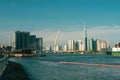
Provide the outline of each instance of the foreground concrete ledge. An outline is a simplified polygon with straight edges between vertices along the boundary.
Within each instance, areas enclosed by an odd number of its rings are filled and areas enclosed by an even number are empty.
[[[31,80],[28,76],[27,74],[23,68],[24,67],[20,64],[13,62],[9,61],[8,64],[8,65],[3,73],[0,78],[0,80]]]

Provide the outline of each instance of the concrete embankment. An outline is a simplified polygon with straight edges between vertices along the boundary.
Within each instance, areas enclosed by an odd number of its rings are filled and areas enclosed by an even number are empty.
[[[3,74],[2,75],[0,80],[30,80],[30,79],[24,70],[22,66],[22,65],[19,64],[14,62],[9,61],[7,66]]]
[[[5,69],[8,63],[8,56],[4,55],[1,59],[0,57],[0,77],[3,73],[3,72]]]

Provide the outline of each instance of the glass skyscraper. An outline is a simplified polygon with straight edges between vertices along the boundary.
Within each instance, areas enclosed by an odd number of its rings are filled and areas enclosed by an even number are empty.
[[[34,49],[38,51],[42,52],[43,46],[43,38],[36,38],[36,35],[30,35],[30,32],[19,31],[15,31],[15,42],[14,40],[15,44],[15,50],[23,50],[30,49]]]
[[[16,31],[15,34],[15,40],[16,50],[21,49],[28,49],[29,47],[30,40],[29,35],[30,37],[30,32],[24,32]]]
[[[86,47],[88,47],[87,42],[87,32],[86,23],[84,21],[84,49],[86,52],[88,48]]]

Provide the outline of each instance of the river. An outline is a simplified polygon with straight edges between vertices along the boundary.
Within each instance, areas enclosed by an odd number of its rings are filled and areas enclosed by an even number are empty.
[[[8,60],[22,64],[25,70],[31,79],[32,80],[120,80],[120,57],[116,56],[105,55],[99,54],[47,54],[46,57],[32,58],[11,58]],[[98,65],[99,64],[101,65]]]

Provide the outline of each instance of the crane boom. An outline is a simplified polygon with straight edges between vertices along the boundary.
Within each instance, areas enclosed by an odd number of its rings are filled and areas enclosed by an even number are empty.
[[[59,30],[56,36],[54,44],[54,52],[58,51],[57,50],[57,45],[58,39],[60,35],[60,30]]]

